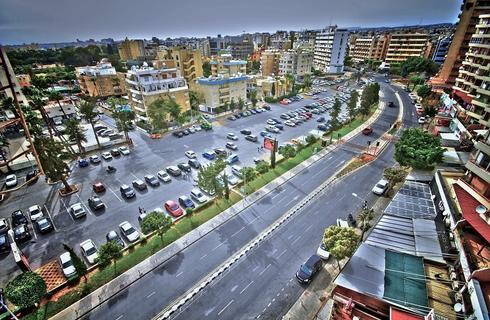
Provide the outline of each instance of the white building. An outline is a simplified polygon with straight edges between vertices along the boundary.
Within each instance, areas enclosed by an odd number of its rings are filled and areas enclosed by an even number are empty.
[[[115,67],[113,67],[111,63],[106,59],[102,59],[96,66],[91,66],[77,67],[76,70],[77,74],[89,76],[94,77],[102,76],[115,75],[117,74]]]
[[[220,75],[215,77],[211,76],[207,78],[200,78],[197,80],[198,90],[204,98],[205,104],[201,105],[201,111],[212,113],[216,113],[215,109],[220,107],[224,110],[227,105],[233,100],[236,105],[241,100],[245,103],[247,100],[247,84],[248,76],[241,74],[236,74],[231,76]]]
[[[338,29],[335,27],[330,27],[317,34],[315,42],[314,63],[314,69],[327,73],[339,73],[343,72],[344,66],[344,60],[349,38],[349,31],[345,29]]]
[[[307,74],[311,74],[311,71],[313,64],[314,55],[312,51],[306,50],[297,49],[295,50],[289,50],[282,52],[279,62],[279,75],[283,75],[290,74],[298,78],[302,78]]]

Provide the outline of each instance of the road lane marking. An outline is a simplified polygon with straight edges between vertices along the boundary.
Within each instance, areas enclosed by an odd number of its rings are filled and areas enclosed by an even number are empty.
[[[115,320],[119,320],[125,315],[121,314],[123,315],[118,316]]]
[[[232,304],[234,300],[232,299],[225,307],[218,312],[218,316],[228,308],[230,304],[231,305]]]
[[[334,167],[336,168],[342,165],[345,161],[346,160],[343,160]]]
[[[259,276],[263,274],[271,265],[272,264],[268,264],[267,267],[262,270],[259,274]]]
[[[242,228],[241,228],[236,232],[231,235],[231,237],[233,237],[242,231],[245,227],[244,225]]]
[[[200,257],[200,260],[205,258],[206,256],[207,258],[207,254],[204,254],[204,255]]]
[[[275,195],[270,198],[273,199],[280,195],[281,195],[281,194],[284,190],[285,189],[282,190]]]
[[[256,266],[252,269],[252,273],[253,272],[258,268],[258,265]]]
[[[277,253],[277,248],[273,250],[271,254],[273,254],[271,255],[275,254],[276,251]]]
[[[240,292],[240,294],[241,294],[248,289],[248,287],[255,281],[251,280],[253,281],[249,281],[251,282],[245,286]]]
[[[109,187],[106,188],[121,202],[123,202],[123,200]]]
[[[288,236],[287,239],[289,240],[295,235],[292,234]]]
[[[254,219],[249,222],[249,226],[251,224],[259,218],[256,216],[255,215]]]
[[[224,244],[222,243],[219,244],[215,247],[211,250],[213,251],[217,249]]]
[[[313,226],[311,225],[307,227],[304,231],[305,232],[306,232]]]
[[[297,237],[291,244],[293,244],[300,240],[302,236],[301,235]]]
[[[131,172],[129,173],[136,179],[140,179],[140,178]]]
[[[156,291],[154,291],[145,297],[148,299],[155,294],[156,294]]]
[[[230,290],[230,292],[234,292],[238,287],[238,285],[233,286]]]
[[[291,200],[287,203],[286,202],[286,206],[297,200],[299,197],[299,195],[296,196]]]
[[[280,258],[283,254],[287,252],[286,248],[285,250],[284,250],[276,257],[279,258]]]
[[[178,277],[183,274],[183,271],[180,272],[175,276]]]

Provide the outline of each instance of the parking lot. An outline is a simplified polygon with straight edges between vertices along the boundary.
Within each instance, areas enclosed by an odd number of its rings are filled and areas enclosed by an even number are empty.
[[[314,98],[323,99],[336,93],[332,88],[327,91],[287,105],[277,104],[270,104],[271,110],[235,120],[221,119],[213,120],[213,131],[201,131],[179,138],[171,135],[155,140],[137,130],[130,133],[134,143],[128,155],[120,155],[109,160],[103,160],[99,163],[81,167],[74,163],[69,182],[78,186],[78,192],[66,197],[59,197],[58,192],[60,185],[50,186],[40,179],[36,184],[15,192],[2,204],[1,217],[9,217],[14,210],[21,210],[26,214],[28,207],[36,204],[42,207],[45,215],[53,221],[54,231],[42,235],[29,221],[33,240],[20,245],[34,269],[49,261],[57,258],[63,251],[62,244],[66,243],[79,252],[79,243],[91,238],[98,247],[106,242],[106,234],[113,229],[119,233],[118,226],[122,221],[128,221],[139,230],[138,216],[141,208],[149,212],[157,208],[164,213],[163,205],[166,200],[174,200],[183,195],[189,196],[191,189],[196,187],[192,177],[198,171],[191,169],[195,173],[184,176],[173,177],[171,182],[154,187],[148,186],[144,191],[135,190],[136,196],[125,200],[119,189],[122,184],[131,185],[135,179],[144,179],[144,175],[153,175],[169,166],[189,161],[184,152],[191,150],[197,154],[197,160],[204,165],[210,161],[202,157],[203,152],[217,148],[225,148],[226,142],[233,142],[239,149],[235,151],[228,150],[239,156],[239,160],[236,164],[243,167],[253,165],[255,159],[269,157],[269,153],[260,149],[262,138],[260,134],[268,125],[267,120],[271,118],[280,119],[280,114],[314,103]],[[319,114],[313,114],[313,118],[293,127],[285,126],[280,132],[274,134],[280,145],[316,129],[318,116],[329,120],[328,112]],[[0,285],[4,284],[18,271],[11,253],[0,256],[2,267],[0,274]],[[107,207],[101,210],[93,210],[86,201],[95,194],[92,187],[95,182],[102,182],[107,190],[97,194]],[[79,202],[87,214],[77,220],[69,212],[69,207]],[[244,139],[244,135],[239,132],[246,128],[259,137],[258,142],[251,142]],[[101,122],[109,126],[113,125],[113,120],[106,116],[101,116]],[[233,133],[239,138],[236,142],[226,138],[228,133]],[[108,165],[115,167],[116,171],[112,173],[105,171]]]

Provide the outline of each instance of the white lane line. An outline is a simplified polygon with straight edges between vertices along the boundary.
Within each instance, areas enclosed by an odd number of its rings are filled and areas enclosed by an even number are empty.
[[[178,277],[183,274],[183,271],[180,272],[175,276]]]
[[[292,234],[288,236],[287,239],[289,240],[295,235]]]
[[[46,205],[43,205],[45,210],[46,211],[55,231],[59,231],[58,230],[51,215],[49,210],[47,209]],[[35,233],[35,237],[37,240],[37,237]],[[32,224],[32,221],[31,222]],[[34,228],[33,229],[34,231]]]
[[[140,179],[140,178],[136,176],[136,175],[131,172],[130,174],[136,179]]]
[[[200,260],[205,258],[206,256],[207,258],[207,254],[204,254],[204,255],[200,257]]]
[[[275,254],[276,251],[277,253],[277,248],[273,250],[271,254],[273,254],[271,255]]]
[[[259,276],[263,274],[271,265],[272,264],[268,264],[267,267],[262,270],[259,274]]]
[[[336,168],[342,165],[345,161],[346,160],[342,160],[342,161],[338,163],[335,167]]]
[[[240,292],[240,294],[241,294],[248,289],[248,288],[254,281],[253,280],[243,288]]]
[[[272,303],[273,302],[268,302],[270,303],[266,306],[269,307],[270,307]]]
[[[258,265],[256,266],[252,269],[252,273],[253,272],[258,268]]]
[[[238,287],[238,285],[233,286],[230,290],[230,292],[234,292]]]
[[[306,232],[313,226],[311,225],[307,227],[304,231],[305,232]]]
[[[286,202],[286,206],[287,206],[298,199],[299,197],[299,195],[296,196],[291,200],[287,203]]]
[[[291,244],[293,244],[300,240],[302,236],[301,235],[297,237]]]
[[[230,304],[231,305],[232,304],[234,300],[232,299],[225,307],[218,312],[218,316],[228,308]]]
[[[220,243],[220,244],[213,248],[212,251],[216,250],[217,249],[224,244],[222,243]]]
[[[233,237],[242,231],[245,227],[244,225],[242,228],[241,228],[237,231],[230,236]]]
[[[121,202],[123,202],[123,200],[109,187],[106,188]]]
[[[254,219],[249,222],[249,226],[251,224],[258,219],[257,215]]]
[[[285,250],[284,250],[276,257],[279,258],[280,258],[283,254],[287,252],[286,248]]]
[[[121,320],[119,319],[123,318],[124,315],[123,314],[119,316],[114,320]]]
[[[273,199],[277,197],[277,196],[281,195],[281,194],[284,190],[285,189],[282,190],[278,193],[272,197],[270,198]]]
[[[154,291],[145,297],[148,299],[155,294],[156,294],[156,291]]]
[[[331,156],[326,159],[327,161],[333,158],[333,156]]]

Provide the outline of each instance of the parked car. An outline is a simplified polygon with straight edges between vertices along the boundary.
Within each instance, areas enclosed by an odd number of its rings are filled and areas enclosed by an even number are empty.
[[[180,205],[183,209],[192,208],[192,209],[195,208],[195,205],[189,197],[185,196],[182,196],[178,198],[178,201]]]
[[[42,210],[39,205],[34,205],[28,208],[28,210],[29,216],[31,220],[31,221],[35,221],[43,217],[43,213]]]
[[[5,218],[0,218],[0,233],[2,233],[7,232],[10,228],[8,222],[9,221]]]
[[[271,119],[269,119],[265,122],[270,125],[275,125],[276,123],[277,122]]]
[[[237,145],[231,142],[227,142],[225,146],[227,148],[233,150],[238,150],[238,149]]]
[[[20,224],[22,225],[18,225],[13,228],[14,237],[15,241],[19,243],[25,241],[32,239],[30,238],[32,237],[27,224]]]
[[[325,118],[323,117],[319,117],[317,120],[317,122],[321,122],[319,123],[325,122]]]
[[[84,158],[80,159],[78,161],[78,166],[81,168],[89,166],[89,162]]]
[[[152,187],[158,187],[160,184],[159,180],[153,175],[149,174],[150,175],[145,175],[144,178],[147,184],[148,184]]]
[[[167,183],[171,182],[171,178],[167,172],[163,170],[161,170],[157,172],[157,177],[162,181],[165,183]]]
[[[173,200],[169,200],[165,202],[164,207],[168,213],[174,217],[178,217],[182,216],[184,212],[183,211],[181,207],[174,201]]]
[[[214,160],[216,157],[216,155],[214,151],[210,150],[206,151],[201,155],[206,159],[211,160]]]
[[[121,146],[120,148],[119,146],[119,150],[122,155],[126,155],[125,156],[130,154],[130,150],[125,146]]]
[[[418,119],[418,123],[420,124],[424,124],[426,121],[425,117],[421,117]]]
[[[3,253],[8,252],[11,250],[9,238],[7,233],[0,233],[0,253]]]
[[[132,186],[136,189],[140,191],[143,191],[147,189],[147,185],[146,184],[143,180],[140,179],[136,179],[132,181]]]
[[[120,191],[123,197],[127,199],[132,198],[136,195],[136,194],[134,190],[131,186],[124,184],[120,186]]]
[[[386,191],[388,187],[389,182],[386,180],[384,179],[380,179],[377,184],[373,187],[372,192],[375,194],[380,196],[384,194]]]
[[[240,129],[240,133],[241,133],[248,136],[249,135],[251,135],[251,130],[246,129],[242,129],[241,131]]]
[[[223,148],[215,148],[214,151],[218,157],[226,157],[228,154],[228,152]]]
[[[18,183],[18,182],[17,178],[15,174],[11,174],[6,176],[5,183],[6,187],[9,188],[15,187]]]
[[[168,166],[170,167],[166,167],[166,169],[167,173],[168,173],[172,176],[176,177],[181,175],[181,170],[176,166]]]
[[[196,159],[189,159],[188,161],[188,165],[193,168],[196,169],[200,169],[201,167],[201,166],[200,162]]]
[[[208,201],[208,198],[197,188],[193,188],[195,189],[192,189],[190,194],[191,198],[195,200],[196,202],[200,204],[204,203]]]
[[[139,232],[127,221],[125,221],[121,223],[120,222],[119,227],[121,234],[130,242],[134,242],[138,240],[140,236]]]
[[[97,196],[93,196],[88,199],[88,204],[91,209],[96,210],[100,210],[106,207],[103,201]]]
[[[39,178],[38,173],[39,172],[35,169],[27,172],[26,177],[27,178],[25,178],[28,183],[29,184],[33,184],[37,182]]]
[[[197,157],[197,156],[195,152],[191,150],[187,150],[186,152],[185,150],[185,154],[189,159],[193,159]]]
[[[187,172],[187,173],[191,172],[191,166],[190,168],[189,164],[185,163],[180,163],[177,165],[179,169],[183,172]]]
[[[100,158],[96,155],[93,155],[89,157],[90,162],[94,164],[100,163],[101,162]]]
[[[258,140],[257,136],[253,135],[248,135],[244,138],[247,140],[253,142],[257,142]]]
[[[233,154],[231,155],[226,159],[226,163],[229,165],[235,164],[234,163],[239,161],[239,158],[237,154]]]
[[[242,169],[239,165],[232,165],[231,168],[231,172],[235,175],[240,178],[242,178],[241,168]]]
[[[92,240],[90,239],[83,241],[80,245],[82,254],[90,264],[94,264],[96,260],[98,257],[98,250],[96,246]]]
[[[17,210],[11,213],[11,219],[12,225],[13,227],[24,224],[28,224],[28,221],[26,216],[21,210]]]
[[[36,220],[36,225],[39,232],[43,234],[51,232],[54,228],[52,223],[50,219],[46,217],[39,218],[41,219]]]
[[[330,253],[327,251],[325,246],[323,242],[321,242],[317,250],[316,254],[321,258],[324,260],[328,260],[330,256]]]
[[[226,179],[230,185],[234,186],[240,182],[240,181],[235,175],[231,174],[227,174],[225,175]]]
[[[314,254],[303,264],[301,265],[299,269],[296,273],[296,277],[300,283],[309,283],[322,267],[322,261],[320,257],[318,255]]]
[[[324,124],[319,124],[317,127],[318,130],[322,131],[326,131],[328,130],[328,126]]]
[[[104,184],[101,182],[97,182],[92,185],[92,187],[93,191],[97,193],[104,192],[106,190]]]
[[[112,148],[110,152],[112,156],[120,156],[121,154],[118,148]]]
[[[72,205],[70,207],[69,211],[73,218],[77,219],[82,217],[86,216],[86,212],[84,208],[80,202]]]
[[[124,242],[117,232],[113,230],[111,230],[106,234],[106,238],[107,242],[113,241],[117,244],[122,248],[126,247]]]
[[[183,133],[180,131],[175,131],[171,134],[176,137],[181,138],[183,137]]]
[[[288,126],[293,127],[296,125],[295,122],[294,122],[290,120],[287,120],[283,123]]]
[[[110,160],[114,159],[113,158],[110,152],[106,152],[102,153],[102,158],[107,161]]]
[[[227,135],[227,139],[234,140],[234,141],[238,140],[238,137],[233,133],[228,133]]]
[[[59,256],[59,264],[65,277],[65,278],[69,278],[75,275],[76,274],[76,270],[74,266],[69,252],[65,252]]]

